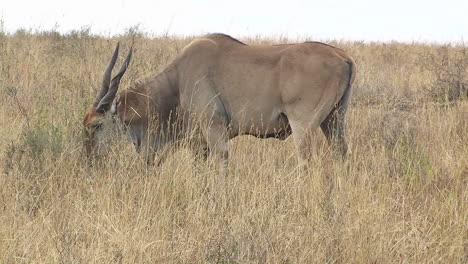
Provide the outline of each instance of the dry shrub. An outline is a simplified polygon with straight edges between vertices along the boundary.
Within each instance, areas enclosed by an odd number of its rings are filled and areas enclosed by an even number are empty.
[[[436,49],[434,53],[432,52],[423,53],[419,61],[422,68],[432,73],[433,77],[433,81],[425,87],[425,90],[432,99],[438,102],[450,102],[468,97],[468,53],[466,47],[457,47],[451,49],[445,46]]]

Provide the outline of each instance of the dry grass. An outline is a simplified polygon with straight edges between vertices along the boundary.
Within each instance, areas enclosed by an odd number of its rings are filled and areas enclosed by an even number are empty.
[[[82,31],[64,37],[52,32],[33,34],[23,31],[13,35],[0,34],[0,147],[2,154],[0,181],[0,263],[468,263],[468,102],[462,93],[455,99],[437,91],[440,78],[456,78],[443,83],[467,84],[466,47],[364,43],[332,43],[347,50],[356,60],[358,73],[352,105],[347,115],[348,135],[353,153],[344,163],[322,153],[329,151],[321,133],[317,134],[318,155],[313,160],[307,173],[296,171],[296,158],[292,141],[261,140],[243,136],[232,141],[231,169],[227,178],[222,181],[208,164],[198,164],[199,174],[193,173],[191,154],[187,150],[176,151],[162,167],[146,168],[127,141],[118,141],[101,166],[87,167],[82,156],[81,123],[84,112],[92,101],[100,82],[102,72],[117,40],[130,44],[129,36],[111,39],[93,37]],[[159,72],[190,40],[167,38],[149,39],[139,34],[136,39],[137,51],[122,86]],[[437,64],[438,58],[448,60],[448,64]],[[244,40],[252,44],[269,40]],[[441,76],[439,70],[456,73]],[[453,68],[449,61],[457,61]]]

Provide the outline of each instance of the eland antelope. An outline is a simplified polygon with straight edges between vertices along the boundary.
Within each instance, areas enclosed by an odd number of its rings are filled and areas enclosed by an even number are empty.
[[[224,34],[210,34],[195,39],[160,73],[117,94],[120,80],[125,72],[132,56],[131,48],[119,72],[111,79],[111,72],[118,56],[118,44],[104,74],[102,86],[93,105],[86,114],[84,121],[87,151],[89,155],[104,153],[110,127],[115,126],[114,119],[123,126],[131,138],[137,151],[142,153],[148,164],[153,164],[156,154],[172,143],[187,137],[197,137],[195,151],[205,157],[208,153],[220,158],[222,171],[228,166],[228,141],[236,136],[249,134],[260,138],[277,138],[283,140],[292,134],[300,162],[307,161],[310,154],[312,133],[320,126],[328,141],[343,155],[347,152],[344,131],[344,118],[349,101],[356,70],[354,60],[342,50],[329,45],[317,42],[278,45],[250,46]]]

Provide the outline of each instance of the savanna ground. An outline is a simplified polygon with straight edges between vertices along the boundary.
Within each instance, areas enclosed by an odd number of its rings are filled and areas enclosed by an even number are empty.
[[[82,117],[98,91],[103,71],[118,40],[123,44],[122,55],[127,52],[133,32],[112,39],[90,35],[87,29],[64,35],[53,32],[18,31],[14,34],[0,33],[0,263],[468,263],[468,85],[468,52],[466,47],[454,45],[390,44],[333,41],[328,42],[344,49],[357,61],[358,69],[352,101],[347,117],[347,136],[353,150],[348,159],[342,161],[332,156],[321,132],[317,132],[316,153],[307,172],[298,170],[293,141],[262,140],[247,136],[232,140],[229,175],[222,181],[209,163],[198,164],[198,173],[194,173],[193,156],[186,150],[175,151],[163,166],[147,168],[127,140],[116,140],[111,152],[98,166],[89,166],[83,156],[82,139]],[[135,39],[136,54],[121,84],[122,89],[137,80],[156,75],[191,40],[167,37],[151,38],[137,32]],[[263,44],[289,41],[265,38],[242,39],[249,44]]]

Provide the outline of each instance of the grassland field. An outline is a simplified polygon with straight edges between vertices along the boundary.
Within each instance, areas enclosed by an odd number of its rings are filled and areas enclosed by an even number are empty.
[[[159,167],[147,167],[124,136],[115,141],[108,156],[97,166],[90,166],[86,161],[82,144],[82,121],[84,113],[93,101],[101,82],[102,74],[116,43],[120,41],[125,52],[134,36],[136,52],[121,85],[123,89],[138,80],[153,76],[162,70],[192,39],[166,36],[151,37],[143,33],[133,32],[110,38],[95,36],[84,30],[64,34],[21,30],[12,34],[0,33],[0,263],[341,263],[468,263],[468,51],[464,45],[345,42],[332,40],[326,42],[347,51],[357,62],[357,76],[347,117],[347,136],[352,152],[345,161],[334,158],[321,132],[316,134],[316,152],[307,171],[298,170],[293,141],[263,140],[248,136],[239,137],[231,141],[230,170],[222,181],[210,162],[193,165],[193,155],[186,149],[173,151],[167,161]],[[283,38],[265,36],[241,40],[249,44],[262,45],[291,41]]]

